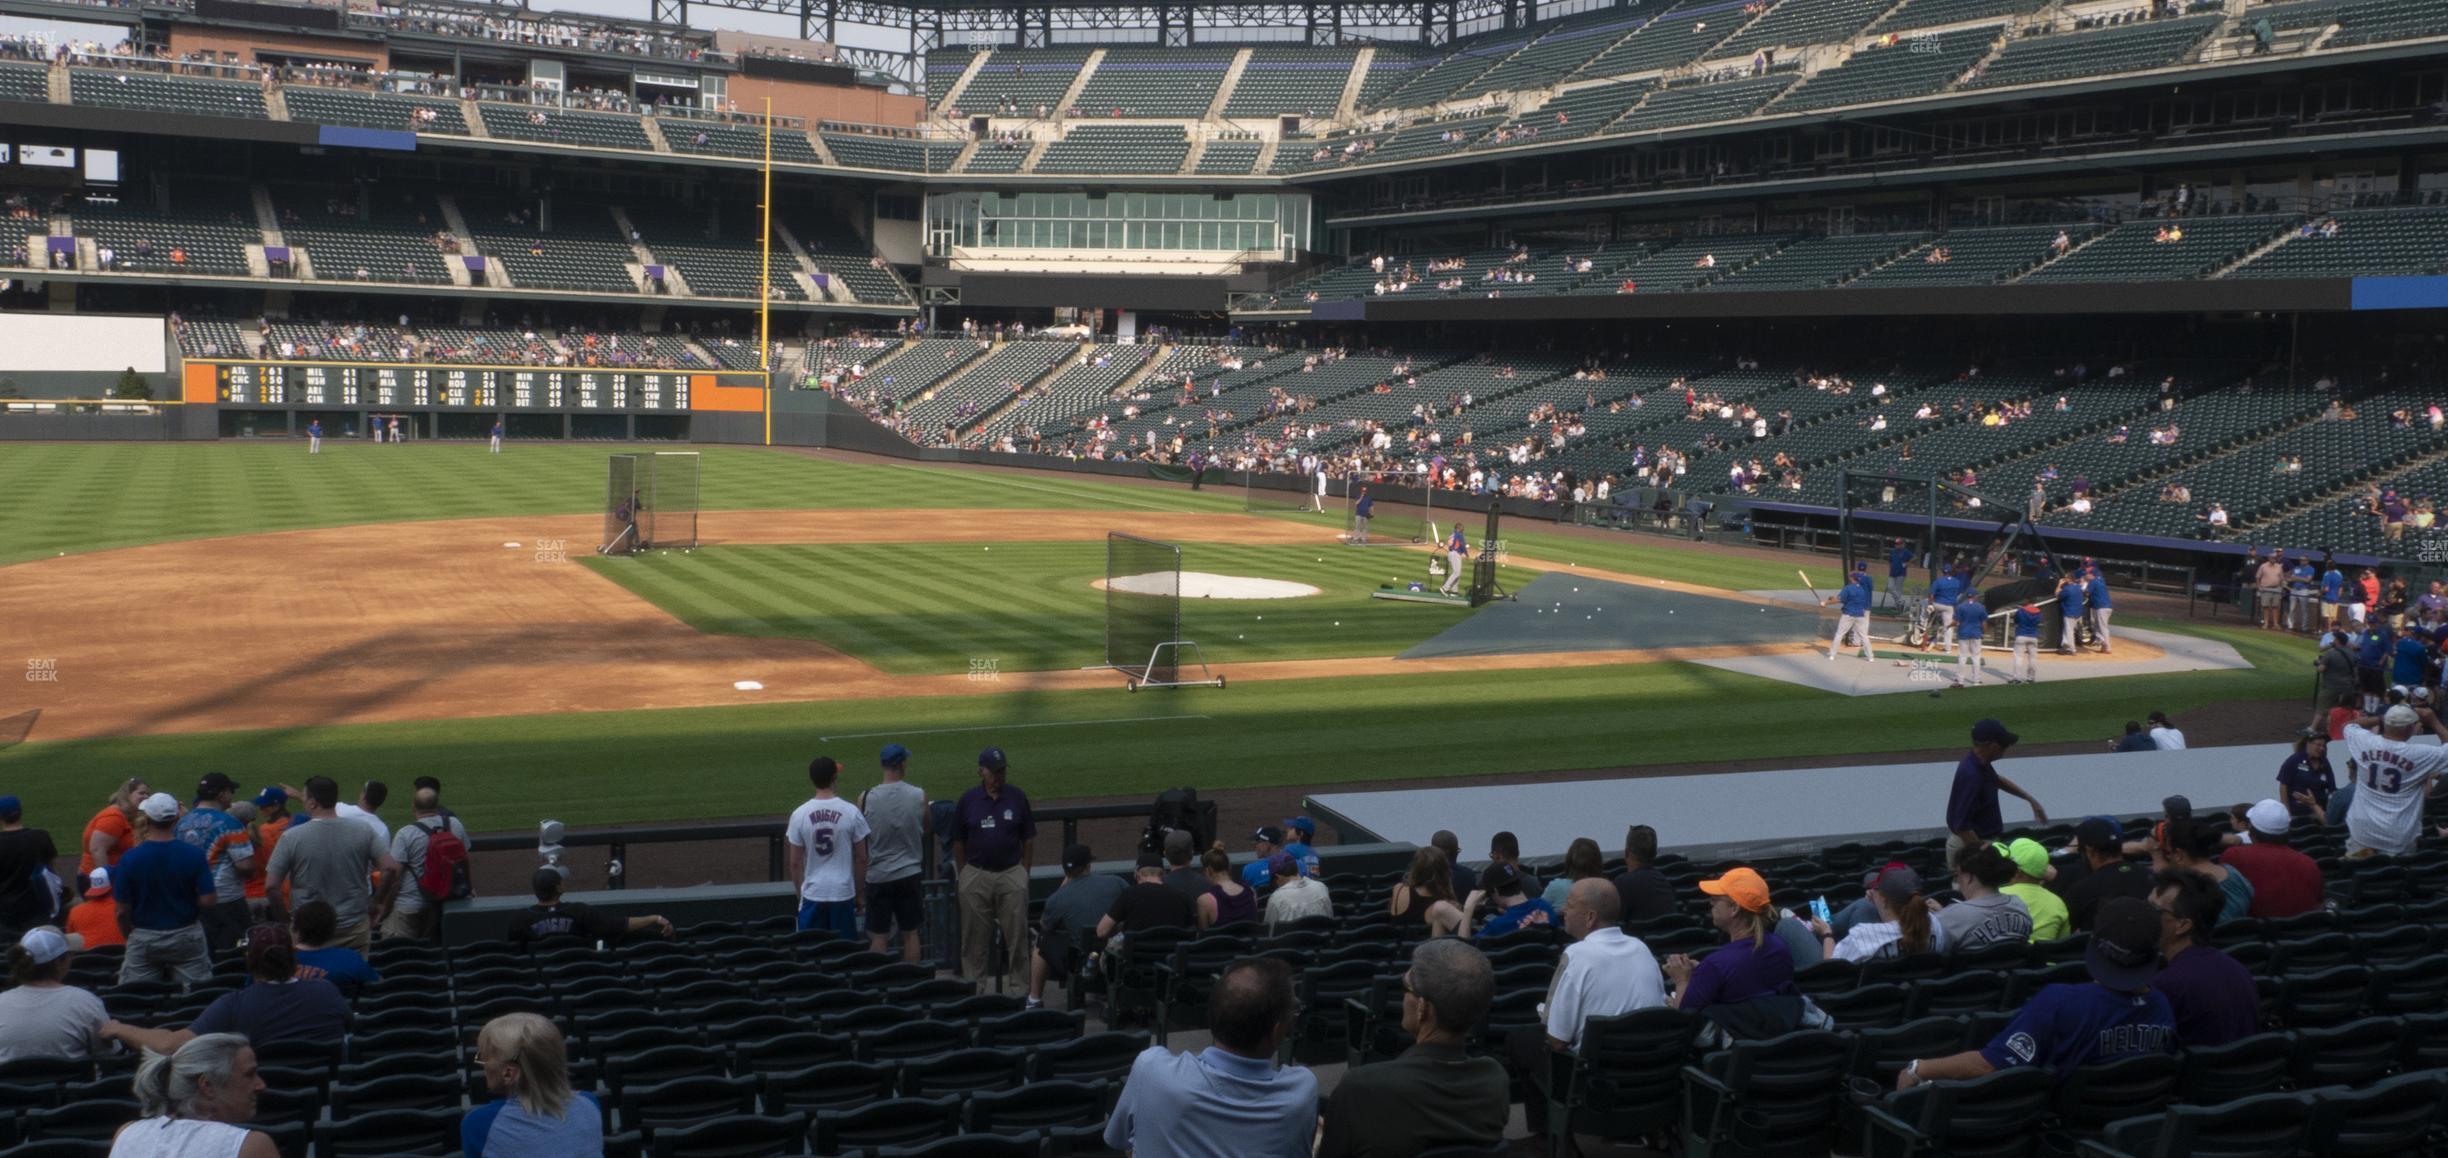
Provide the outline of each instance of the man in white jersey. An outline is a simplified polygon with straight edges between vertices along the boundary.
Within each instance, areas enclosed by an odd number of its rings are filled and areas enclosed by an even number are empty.
[[[2414,744],[2409,740],[2418,729],[2448,740],[2448,729],[2430,709],[2398,704],[2379,717],[2366,716],[2344,726],[2341,737],[2350,754],[2356,782],[2346,817],[2348,832],[2346,856],[2359,857],[2382,853],[2401,856],[2413,852],[2420,829],[2425,799],[2438,788],[2440,774],[2448,769],[2448,747]]]
[[[820,756],[811,761],[808,772],[815,794],[791,814],[786,829],[789,874],[800,882],[799,929],[825,928],[846,939],[859,936],[859,916],[865,905],[869,825],[858,806],[836,796],[833,790],[839,774],[839,764],[830,757]]]
[[[859,807],[870,823],[867,925],[871,951],[884,952],[896,927],[902,942],[902,958],[911,964],[920,961],[923,918],[923,892],[929,844],[926,792],[905,779],[909,750],[898,743],[886,745],[879,756],[884,780],[860,796]]]

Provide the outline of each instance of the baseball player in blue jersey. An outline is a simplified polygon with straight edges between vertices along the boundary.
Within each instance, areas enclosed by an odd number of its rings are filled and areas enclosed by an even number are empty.
[[[2109,622],[2113,611],[2107,584],[2094,563],[2086,567],[2088,574],[2085,583],[2085,595],[2090,608],[2095,635],[2102,654],[2112,653]]]
[[[1987,612],[1976,591],[1967,590],[1955,606],[1957,675],[1955,686],[1981,686],[1982,639],[1987,619]]]
[[[1939,625],[1932,638],[1932,644],[1942,650],[1948,648],[1954,623],[1954,606],[1966,587],[1966,582],[1956,574],[1956,569],[1951,567],[1940,572],[1932,583],[1930,597],[1932,606],[1938,614]]]
[[[1462,577],[1469,552],[1464,532],[1458,522],[1453,527],[1446,543],[1447,575],[1440,594],[1451,596],[1457,594],[1456,587]]]
[[[2065,655],[2072,655],[2077,652],[2079,640],[2079,626],[2084,619],[2087,603],[2085,588],[2078,576],[2069,575],[2060,585],[2057,592],[2063,623],[2060,652]]]
[[[2010,637],[2011,642],[2009,683],[2035,683],[2038,639],[2042,616],[2036,603],[2026,602],[2017,608],[2011,616]]]
[[[1353,543],[1365,544],[1368,540],[1369,525],[1373,512],[1374,501],[1367,489],[1362,487],[1354,507],[1354,528],[1351,539]]]
[[[310,454],[319,454],[322,440],[322,427],[319,419],[310,421],[307,431],[310,442]]]
[[[504,433],[504,423],[498,418],[491,428],[489,439],[489,451],[493,454],[500,454],[502,450],[502,444]]]
[[[1913,558],[1914,552],[1905,545],[1903,539],[1895,539],[1888,555],[1888,592],[1887,601],[1889,606],[1903,607],[1903,588],[1909,565]]]
[[[1833,600],[1822,598],[1823,607],[1830,602],[1839,603],[1840,615],[1828,657],[1832,662],[1843,647],[1849,630],[1858,636],[1862,658],[1866,661],[1874,660],[1868,630],[1871,604],[1874,597],[1871,581],[1866,572],[1856,571]]]

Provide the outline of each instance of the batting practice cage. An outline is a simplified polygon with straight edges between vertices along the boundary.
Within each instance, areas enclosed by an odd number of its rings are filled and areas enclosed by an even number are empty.
[[[1344,481],[1346,526],[1344,538],[1347,545],[1406,545],[1429,541],[1430,525],[1438,516],[1434,490],[1428,486],[1424,467],[1416,472],[1385,472],[1353,475]],[[1374,499],[1371,516],[1365,529],[1359,523],[1358,504],[1363,495]]]
[[[698,540],[700,456],[698,452],[656,452],[648,454],[618,454],[609,459],[603,539],[600,554],[631,554],[653,548],[694,548]]]
[[[1176,545],[1111,531],[1107,537],[1105,644],[1105,666],[1125,673],[1130,691],[1143,687],[1224,686],[1224,679],[1211,673],[1197,644],[1182,636],[1180,548]],[[1187,670],[1196,670],[1196,678],[1187,678]]]

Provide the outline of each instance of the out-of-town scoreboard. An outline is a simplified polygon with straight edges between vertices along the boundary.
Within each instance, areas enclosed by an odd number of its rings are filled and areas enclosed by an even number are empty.
[[[694,409],[738,409],[737,404],[707,406],[706,391],[721,396],[738,389],[764,389],[765,375],[753,372],[652,370],[592,367],[534,367],[342,362],[190,361],[186,364],[185,401],[241,407],[354,407],[684,413]]]

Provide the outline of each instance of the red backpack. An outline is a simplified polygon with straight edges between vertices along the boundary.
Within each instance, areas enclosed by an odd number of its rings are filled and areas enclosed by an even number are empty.
[[[461,900],[472,896],[468,851],[465,842],[449,828],[447,820],[431,825],[419,821],[416,826],[428,833],[428,847],[422,870],[417,881],[417,887],[424,896],[433,901]]]

